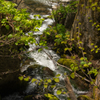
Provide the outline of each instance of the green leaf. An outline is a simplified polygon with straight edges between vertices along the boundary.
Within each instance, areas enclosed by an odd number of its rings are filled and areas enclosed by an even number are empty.
[[[7,25],[5,26],[8,31],[10,27],[9,26],[9,25]]]
[[[50,83],[52,82],[51,79],[48,79],[47,82]]]
[[[47,35],[50,35],[50,32],[46,32]]]
[[[19,17],[15,16],[15,18],[13,18],[17,21],[20,21],[22,19]]]
[[[100,31],[100,28],[99,28],[96,30]]]
[[[38,52],[42,51],[44,49],[41,48],[37,50],[39,51]]]
[[[55,83],[56,82],[59,82],[59,78],[54,78]]]
[[[21,76],[17,78],[20,78],[18,79],[22,81],[23,80],[23,76]]]
[[[65,71],[64,73],[65,77],[67,74]]]
[[[12,38],[13,36],[14,35],[10,34],[9,33],[8,38]]]
[[[88,65],[91,65],[93,63],[89,62]]]
[[[96,50],[95,53],[98,53],[98,50]]]
[[[57,74],[56,77],[60,77],[60,74]]]
[[[18,45],[17,41],[15,44],[16,45]]]
[[[73,80],[75,78],[75,74],[74,73],[70,73],[72,74],[70,75]]]
[[[80,61],[82,62],[79,64],[83,65],[87,63],[85,61]]]
[[[44,88],[47,88],[48,86],[48,84],[44,84]]]
[[[91,45],[94,45],[94,43],[91,43]]]
[[[29,81],[30,77],[29,76],[25,78],[24,77],[24,81]]]
[[[59,100],[57,97],[49,93],[48,94],[44,94],[45,97],[49,98],[49,100]]]
[[[38,80],[34,78],[31,80],[32,83]]]
[[[69,48],[65,48],[64,51],[67,51],[68,49]]]
[[[57,92],[57,95],[59,95],[63,92],[61,90],[57,90],[56,94]]]
[[[51,89],[52,88],[56,87],[56,85],[51,85]]]
[[[19,27],[16,27],[15,30],[18,31],[20,30]]]
[[[88,64],[85,63],[83,66],[85,67],[89,67]]]

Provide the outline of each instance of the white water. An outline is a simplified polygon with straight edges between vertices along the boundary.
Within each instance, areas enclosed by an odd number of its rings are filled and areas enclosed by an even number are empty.
[[[41,66],[45,66],[56,72],[56,74],[60,74],[60,75],[59,79],[62,80],[64,80],[64,76],[63,75],[65,71],[63,70],[65,69],[56,69],[56,67],[54,63],[53,62],[46,53],[45,53],[46,52],[53,58],[51,59],[53,59],[57,61],[60,57],[53,51],[51,50],[47,50],[43,49],[45,50],[45,52],[44,52],[44,51],[38,52],[39,51],[30,52],[28,56],[31,58],[34,58],[38,64],[43,65]],[[52,25],[54,21],[55,20],[50,19],[46,19],[46,21],[45,19],[42,25],[39,29],[40,31],[34,34],[39,34],[37,35],[43,34],[43,31],[49,26],[47,25]],[[28,93],[35,89],[36,85],[36,84],[30,82],[29,86],[27,87],[26,92]],[[56,95],[59,99],[60,100],[66,100],[65,97],[66,99],[66,95],[63,94],[59,96],[56,94],[57,89],[54,90],[54,95]],[[78,94],[83,94],[87,92],[85,91],[81,91],[77,90],[73,87],[72,87],[75,93]],[[29,51],[35,48],[36,47],[33,43],[33,45],[30,45]],[[57,84],[60,86],[58,87],[62,87],[64,85],[62,84]],[[40,79],[40,76],[35,77],[38,79]],[[49,15],[44,15],[45,17]],[[39,40],[39,37],[36,39]],[[31,14],[30,16],[32,16]]]
[[[64,75],[63,77],[64,69],[60,70],[55,68],[55,66],[53,62],[48,56],[47,54],[42,51],[41,52],[35,51],[34,52],[30,52],[28,56],[31,58],[33,58],[37,61],[35,62],[30,62],[30,65],[34,65],[36,63],[40,64],[41,65],[45,66],[56,72],[56,74],[61,74],[61,75],[60,78],[59,76],[60,80],[64,80]],[[52,25],[54,21],[55,20],[49,19],[45,19],[42,25],[39,29],[40,31],[33,34],[40,35],[44,32],[43,31],[49,26],[47,25]],[[30,82],[25,92],[28,93],[29,93],[35,89],[36,88],[36,84],[34,83],[32,83]],[[48,54],[52,56],[53,59],[58,60],[60,58],[54,51],[50,50],[45,50]],[[16,94],[11,96],[10,96],[2,100],[22,100],[22,98]],[[66,98],[66,95],[62,95],[58,96],[56,93],[57,89],[54,90],[54,95],[56,95],[59,99],[60,100],[68,100],[64,98]],[[48,4],[48,2],[49,1],[51,4],[51,1],[50,0],[38,0],[36,1],[39,2],[43,3]],[[80,93],[86,93],[86,91],[80,91],[76,90],[73,86],[73,91],[74,89],[75,93],[80,94],[78,93],[82,94]],[[36,46],[35,44],[31,45],[30,46],[29,51],[33,50]],[[26,70],[29,66],[29,65],[25,65],[23,69],[22,67],[22,72]],[[42,15],[43,18],[47,17],[49,15]],[[36,79],[37,77],[37,79],[41,79],[41,77],[37,75]],[[56,3],[52,3],[52,6],[56,5]],[[34,15],[30,14],[30,17],[33,18],[33,16]],[[39,41],[39,37],[37,37],[37,41]],[[63,85],[59,84],[57,84],[61,86]],[[67,0],[65,1],[69,1],[71,0]],[[15,99],[18,98],[20,99]],[[45,1],[46,1],[47,1],[46,3]]]

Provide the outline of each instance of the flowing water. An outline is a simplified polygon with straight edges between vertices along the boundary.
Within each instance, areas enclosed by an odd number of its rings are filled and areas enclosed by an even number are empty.
[[[66,70],[60,67],[61,66],[56,66],[52,60],[51,60],[49,56],[51,56],[53,60],[54,59],[56,61],[60,58],[54,51],[50,50],[45,50],[44,48],[44,51],[38,52],[37,50],[33,50],[35,51],[28,53],[30,54],[26,54],[27,56],[28,57],[32,59],[33,59],[35,60],[31,60],[29,63],[29,64],[24,65],[21,69],[22,72],[26,72],[24,73],[28,75],[25,76],[29,75],[27,76],[31,76],[31,78],[41,79],[47,77],[42,74],[45,74],[40,71],[40,69],[41,71],[43,67],[47,67],[48,68],[56,74],[54,75],[59,74],[60,74],[60,78],[59,76],[60,82],[55,84],[58,86],[53,90],[53,94],[57,97],[60,99],[58,100],[67,100],[67,96],[66,94],[62,94],[58,96],[56,93],[57,89],[62,87],[66,88],[63,86],[65,85],[64,82],[64,75],[63,75],[65,71]],[[41,17],[43,17],[45,19],[42,25],[39,29],[40,31],[33,34],[37,35],[41,35],[43,32],[48,26],[48,25],[52,25],[54,22],[54,20],[52,19],[48,19],[47,16],[49,15],[45,14],[43,15],[42,13]],[[37,84],[33,83],[30,80],[29,83],[25,91],[23,92],[26,94],[30,94],[35,92],[33,91],[36,91],[38,87],[37,88]],[[15,94],[12,94],[2,99],[3,100],[23,100],[23,95],[19,95],[18,93],[13,93]],[[42,4],[47,5],[49,4],[50,6],[52,5],[56,5],[56,3],[52,3],[52,0],[33,0],[34,1],[38,3],[44,3]],[[36,70],[32,70],[28,69],[30,65],[31,66],[35,66],[33,65],[38,65],[42,67],[38,67],[34,69]],[[73,90],[74,90],[76,94],[85,93],[87,92],[85,91],[80,91],[76,90],[73,86]],[[34,44],[29,46],[31,47],[27,50],[30,51],[35,48],[36,48],[36,45]],[[32,13],[31,13],[30,16],[32,19],[34,14]],[[37,41],[39,41],[39,36],[36,37]],[[41,91],[45,93],[45,90],[41,90]],[[50,11],[51,11],[50,7],[49,10]],[[48,78],[52,78],[51,76]],[[30,1],[32,0],[29,0],[28,1],[28,2]],[[53,1],[57,1],[55,0],[53,0]],[[27,0],[26,0],[25,1],[27,2]],[[68,1],[70,0],[65,0]],[[42,86],[41,88],[43,88]]]

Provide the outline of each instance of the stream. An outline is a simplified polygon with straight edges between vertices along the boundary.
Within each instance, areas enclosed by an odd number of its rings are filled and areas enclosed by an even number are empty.
[[[56,86],[53,90],[49,88],[49,85],[48,88],[48,92],[53,94],[54,95],[60,100],[67,100],[67,96],[69,95],[65,94],[57,95],[56,93],[57,89],[62,88],[64,88],[64,91],[67,92],[67,91],[64,86],[65,86],[64,79],[65,78],[64,75],[65,71],[67,74],[67,70],[66,72],[65,69],[59,66],[56,66],[53,61],[52,61],[48,55],[49,55],[56,61],[61,57],[54,52],[54,51],[49,49],[49,50],[44,49],[44,51],[38,52],[38,50],[33,50],[35,51],[28,53],[30,54],[26,54],[26,59],[23,60],[23,63],[21,63],[21,72],[26,76],[30,76],[31,78],[26,89],[23,94],[27,95],[31,95],[36,91],[41,91],[37,95],[42,94],[42,95],[46,93],[46,91],[42,85],[39,86],[33,82],[32,84],[31,79],[34,78],[35,78],[39,80],[47,78],[50,78],[51,79],[57,75],[61,75],[58,77],[60,81],[59,83],[55,83],[56,85]],[[48,26],[48,25],[52,25],[54,22],[54,20],[52,19],[47,18],[49,15],[51,10],[49,7],[48,10],[49,13],[43,13],[45,14],[37,13],[41,15],[41,17],[45,19],[43,22],[42,26],[38,29],[41,31],[34,33],[37,37],[36,38],[36,39],[39,43],[39,34],[40,36],[43,32]],[[25,96],[18,94],[20,93],[14,93],[8,96],[3,98],[2,100],[23,100],[23,97]],[[48,6],[48,2],[50,2],[50,6],[51,4],[53,8],[54,6],[58,4],[57,3],[53,3],[49,0],[36,0],[36,1],[38,4],[38,2]],[[88,91],[83,91],[79,90],[73,86],[72,87],[73,89],[76,94],[77,95],[86,93]],[[29,51],[30,51],[35,48],[36,48],[36,45],[35,44],[31,44],[28,50]],[[33,15],[36,13],[30,13],[30,17],[33,18]],[[27,58],[31,59],[28,62]],[[67,2],[70,0],[66,0]],[[25,0],[26,2],[28,1],[26,0]],[[32,0],[34,1],[35,1],[35,0]],[[54,1],[56,0],[52,0]],[[48,74],[49,72],[49,76]],[[29,63],[26,63],[27,62]]]

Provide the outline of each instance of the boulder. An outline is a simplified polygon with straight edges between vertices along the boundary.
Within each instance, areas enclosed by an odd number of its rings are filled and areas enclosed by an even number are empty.
[[[15,57],[16,58],[8,57],[0,57],[0,78],[1,76],[0,83],[0,94],[3,95],[9,94],[9,93],[14,91],[20,88],[18,88],[18,83],[20,86],[20,81],[18,79],[19,73],[20,75],[20,69],[19,71],[20,67],[20,64],[21,62],[19,58]]]

